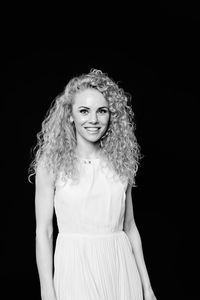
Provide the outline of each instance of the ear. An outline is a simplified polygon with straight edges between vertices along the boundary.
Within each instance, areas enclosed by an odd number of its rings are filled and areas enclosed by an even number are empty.
[[[72,123],[74,121],[72,116],[70,116],[70,122]]]

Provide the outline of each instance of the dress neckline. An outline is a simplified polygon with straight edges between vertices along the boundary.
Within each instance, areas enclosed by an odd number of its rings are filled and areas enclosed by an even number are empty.
[[[98,162],[106,159],[102,153],[98,153],[100,154],[95,157],[91,158],[80,157],[82,156],[76,155],[76,156],[79,161],[91,164],[92,163],[96,163]]]
[[[100,160],[100,158],[90,158],[92,159],[77,156],[78,160],[82,162],[87,164],[91,164],[96,162]]]
[[[78,155],[78,159],[83,160],[90,161],[99,160],[101,158],[89,158],[79,157]]]

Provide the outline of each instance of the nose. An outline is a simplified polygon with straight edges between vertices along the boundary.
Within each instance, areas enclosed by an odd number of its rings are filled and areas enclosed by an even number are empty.
[[[94,113],[91,113],[89,121],[91,123],[97,123],[98,121],[97,115],[94,111]]]

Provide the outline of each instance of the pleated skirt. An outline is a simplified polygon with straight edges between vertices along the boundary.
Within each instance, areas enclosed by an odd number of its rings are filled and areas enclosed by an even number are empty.
[[[143,298],[141,282],[130,242],[124,231],[120,231],[107,234],[90,234],[58,233],[54,255],[54,284],[57,300],[142,300]]]

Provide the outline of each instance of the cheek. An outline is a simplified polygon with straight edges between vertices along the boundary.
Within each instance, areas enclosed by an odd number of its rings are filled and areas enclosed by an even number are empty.
[[[81,124],[85,123],[86,119],[86,117],[84,116],[76,116],[75,121],[75,122],[77,125],[81,125]]]
[[[109,118],[110,120],[109,115],[102,117],[101,123],[105,125],[107,125],[109,122]]]

